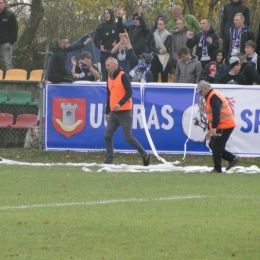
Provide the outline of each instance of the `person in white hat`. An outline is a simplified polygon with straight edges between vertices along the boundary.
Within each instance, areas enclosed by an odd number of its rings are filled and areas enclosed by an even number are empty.
[[[226,169],[227,171],[234,166],[238,161],[238,157],[231,153],[225,149],[227,142],[236,125],[236,123],[231,109],[226,99],[221,93],[214,89],[212,89],[210,83],[203,80],[197,85],[197,91],[205,98],[206,102],[206,107],[205,109],[208,121],[208,131],[206,135],[206,139],[210,139],[209,146],[212,151],[214,166],[213,170],[209,173],[222,173],[222,165],[221,163],[222,159],[227,160],[229,163]]]

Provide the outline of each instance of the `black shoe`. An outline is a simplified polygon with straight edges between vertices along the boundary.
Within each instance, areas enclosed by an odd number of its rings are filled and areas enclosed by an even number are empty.
[[[236,157],[231,161],[230,161],[228,166],[226,167],[226,171],[227,171],[237,164],[239,160],[239,159],[240,158]]]
[[[113,161],[105,161],[104,164],[113,164]]]
[[[213,170],[205,172],[208,173],[222,173],[218,171],[214,168]]]
[[[146,157],[143,157],[143,165],[145,166],[149,166],[150,162],[150,153],[149,155],[148,153]]]

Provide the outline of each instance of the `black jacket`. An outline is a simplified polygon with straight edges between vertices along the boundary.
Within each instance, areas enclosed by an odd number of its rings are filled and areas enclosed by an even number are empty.
[[[51,49],[53,50],[53,54],[51,58],[48,70],[48,80],[53,83],[68,82],[72,82],[76,80],[77,79],[72,76],[71,72],[68,71],[66,67],[67,55],[68,52],[74,51],[85,47],[84,43],[78,43],[80,44],[75,44],[71,46],[70,45],[67,49],[63,49],[58,45],[55,46]]]
[[[253,83],[257,83],[255,84],[260,85],[260,77],[256,70],[251,62],[246,62],[241,65],[241,70],[240,68],[239,74],[242,74],[246,79],[248,85],[252,85]]]
[[[165,49],[166,47],[167,53],[169,53],[170,55],[171,51],[172,36],[173,35],[169,34],[166,39],[164,43]],[[150,48],[151,52],[153,52],[157,54],[159,54],[159,52],[160,48],[156,48],[155,45],[154,35],[153,33],[151,37]]]
[[[106,49],[109,51],[113,48],[112,44],[114,41],[118,42],[120,28],[118,28],[118,24],[115,21],[114,13],[112,9],[106,9],[104,10],[108,10],[110,14],[110,20],[108,21],[106,21],[98,25],[97,29],[96,27],[96,32],[94,42],[96,46],[96,47],[100,49],[100,46],[103,45],[105,49]]]
[[[230,28],[234,25],[234,18],[235,14],[240,13],[241,13],[245,16],[245,20],[244,24],[248,26],[250,26],[250,11],[248,7],[243,3],[243,1],[234,2],[231,0],[231,2],[225,5],[223,11],[221,19],[220,29],[220,33],[219,37],[224,39],[229,36],[229,32]]]
[[[255,41],[255,36],[253,32],[246,26],[245,25],[245,30],[241,33],[240,42],[240,48],[239,52],[241,53],[245,53],[245,43],[249,40]],[[228,36],[227,40],[224,41],[223,46],[223,50],[227,63],[231,56],[232,46],[232,38],[233,32],[235,28],[234,26],[230,28],[229,36]]]
[[[207,42],[208,54],[211,58],[212,56],[215,51],[215,50],[219,49],[219,38],[212,27],[207,31],[207,37],[211,37],[212,38],[212,42],[213,43],[209,44]],[[195,55],[198,56],[198,59],[201,60],[202,54],[202,47],[199,46],[199,45],[201,38],[202,32],[195,34],[193,38],[192,39],[188,39],[186,45],[190,50],[192,48],[197,45]]]
[[[129,38],[133,47],[134,51],[136,55],[139,55],[145,52],[145,39],[148,33],[148,30],[146,25],[142,16],[139,16],[140,26],[133,25],[129,26],[128,30]]]
[[[129,77],[130,76],[125,73],[123,73],[121,77],[121,81],[124,87],[126,93],[125,94],[119,102],[120,106],[124,105],[132,96],[132,89],[131,82]],[[109,114],[110,112],[110,91],[108,85],[108,80],[107,83],[107,95],[106,110],[106,114]],[[118,75],[121,70],[122,72],[122,70],[119,66],[118,68],[113,74],[108,76],[109,77],[113,79],[115,79]]]
[[[17,41],[18,27],[16,18],[14,14],[5,8],[0,14],[0,44],[3,44],[8,42],[12,45]]]

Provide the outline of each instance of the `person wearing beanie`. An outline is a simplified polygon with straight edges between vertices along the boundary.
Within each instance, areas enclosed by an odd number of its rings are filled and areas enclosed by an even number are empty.
[[[120,34],[121,41],[125,42],[127,49],[128,53],[127,54],[127,58],[130,63],[131,67],[133,68],[129,73],[132,82],[153,82],[153,75],[150,69],[152,61],[152,57],[150,54],[146,53],[142,53],[139,59],[137,56],[134,51],[130,40],[127,32],[125,29],[125,32]]]
[[[195,34],[200,32],[201,30],[200,25],[198,21],[195,16],[188,14],[183,11],[180,6],[176,5],[172,7],[172,18],[169,22],[167,26],[167,30],[170,31],[171,31],[171,29],[176,27],[176,23],[177,19],[182,18],[185,20],[188,27],[188,30],[194,32]]]
[[[226,172],[238,163],[239,158],[225,149],[227,142],[236,125],[235,119],[231,109],[228,102],[222,94],[218,91],[212,88],[209,82],[202,80],[197,86],[197,93],[199,92],[205,99],[205,111],[207,116],[208,122],[208,130],[205,138],[210,139],[209,146],[212,152],[214,167],[209,173],[222,173],[222,159],[223,159],[229,162],[228,166],[226,168]]]
[[[200,78],[200,80],[204,80],[209,82],[210,83],[218,83],[220,79],[223,75],[227,74],[229,70],[227,65],[224,62],[224,58],[222,50],[217,49],[212,55],[212,61],[205,66]]]
[[[229,72],[225,74],[220,78],[219,83],[222,84],[226,84],[243,85],[247,85],[247,83],[246,78],[242,75],[237,73],[239,73],[241,66],[241,64],[239,58],[235,56],[234,56],[230,58],[229,63]]]
[[[74,55],[73,57],[72,55],[71,60],[72,65],[71,72],[73,76],[76,77],[76,80],[93,81],[97,81],[95,80],[100,79],[100,74],[97,67],[94,65],[92,65],[91,59],[91,55],[89,52],[85,51],[83,51],[80,55],[80,59],[77,66],[76,60]]]
[[[241,66],[241,70],[240,68],[239,74],[243,75],[246,79],[248,85],[260,85],[260,76],[255,69],[253,63],[249,62],[247,62],[247,58],[246,57],[243,53],[239,53],[237,56],[240,60]]]
[[[119,29],[120,31],[119,25],[115,20],[114,11],[108,8],[104,10],[104,16],[105,22],[102,23],[97,26],[96,31],[94,42],[97,48],[99,48],[101,51],[100,61],[101,67],[102,81],[106,81],[108,76],[105,66],[106,59],[110,56],[110,52],[119,40]],[[120,9],[118,11],[121,16],[123,15],[123,11],[124,10]]]
[[[162,18],[167,19],[166,15],[164,14],[158,14],[155,20],[155,23],[153,27],[151,27],[145,39],[145,53],[151,53],[150,46],[151,39],[154,32],[157,28],[157,22],[159,17],[164,17]]]

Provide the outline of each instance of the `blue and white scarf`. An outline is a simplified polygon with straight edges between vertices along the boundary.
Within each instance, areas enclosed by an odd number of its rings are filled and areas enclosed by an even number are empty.
[[[210,58],[208,54],[207,41],[207,32],[205,31],[203,31],[201,35],[200,41],[199,43],[199,47],[202,47],[202,55],[200,60],[202,61],[206,61],[210,60]]]
[[[237,28],[234,28],[232,36],[232,47],[231,56],[236,56],[240,51],[240,41],[242,32],[246,29],[245,28],[243,25],[242,28],[239,32]]]
[[[147,74],[150,68],[150,65],[142,61],[143,60],[138,60],[138,65],[133,68],[129,73],[130,76],[132,77],[133,81],[140,82],[146,82]],[[144,71],[141,69],[145,69]],[[141,74],[139,73],[142,72]],[[139,70],[141,71],[138,71]]]

